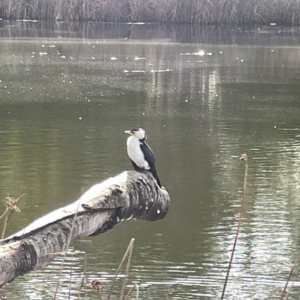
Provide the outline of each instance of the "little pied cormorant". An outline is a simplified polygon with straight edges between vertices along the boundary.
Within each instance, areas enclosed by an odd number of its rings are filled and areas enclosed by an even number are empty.
[[[136,129],[128,130],[124,132],[131,135],[127,140],[127,152],[135,170],[140,172],[148,170],[152,173],[159,187],[162,187],[156,170],[154,153],[150,147],[146,142],[146,131],[141,128]]]

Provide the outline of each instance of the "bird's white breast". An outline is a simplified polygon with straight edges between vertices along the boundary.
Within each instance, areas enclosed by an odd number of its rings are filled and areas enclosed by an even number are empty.
[[[129,157],[138,167],[143,168],[147,170],[151,168],[150,167],[147,161],[145,160],[144,155],[140,147],[140,141],[135,137],[134,136],[130,136],[127,140],[127,152]]]

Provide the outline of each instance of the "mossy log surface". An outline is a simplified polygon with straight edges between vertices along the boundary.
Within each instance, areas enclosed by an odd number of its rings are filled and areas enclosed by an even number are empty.
[[[39,268],[47,264],[57,256],[67,249],[70,244],[76,239],[84,237],[98,235],[107,231],[122,221],[132,218],[154,221],[162,219],[167,214],[170,203],[170,198],[167,191],[158,187],[151,173],[139,173],[135,171],[126,171],[118,175],[92,187],[75,202],[67,206],[54,211],[35,221],[31,224],[15,234],[5,239],[0,241],[0,286],[12,281],[18,276]]]

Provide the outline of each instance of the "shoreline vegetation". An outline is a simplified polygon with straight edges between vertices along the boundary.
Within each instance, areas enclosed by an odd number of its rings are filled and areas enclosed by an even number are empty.
[[[206,24],[257,24],[300,25],[300,2],[296,0],[188,0],[81,0],[2,0],[0,4],[0,18],[8,20],[22,19],[41,20],[51,20],[62,21],[66,20],[83,21],[114,22],[148,22],[171,23]]]

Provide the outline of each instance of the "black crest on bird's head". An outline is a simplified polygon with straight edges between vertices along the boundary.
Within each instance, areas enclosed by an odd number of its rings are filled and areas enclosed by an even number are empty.
[[[136,137],[141,141],[145,141],[146,137],[146,131],[143,129],[139,127],[139,128],[130,129],[132,130],[130,131],[132,135]]]

